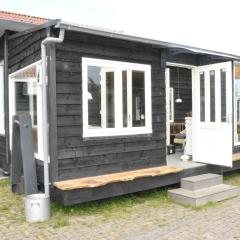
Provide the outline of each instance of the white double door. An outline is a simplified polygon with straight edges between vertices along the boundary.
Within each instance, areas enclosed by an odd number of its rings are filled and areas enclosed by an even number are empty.
[[[193,73],[193,152],[193,161],[211,164],[232,167],[232,90],[232,62],[225,62],[223,63],[207,65],[194,68]]]

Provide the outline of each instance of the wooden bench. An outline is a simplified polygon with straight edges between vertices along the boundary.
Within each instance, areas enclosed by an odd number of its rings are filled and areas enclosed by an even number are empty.
[[[240,153],[235,153],[234,155],[233,153],[232,160],[235,161],[239,161],[240,159]]]
[[[157,167],[142,169],[131,171],[122,172],[118,173],[114,173],[105,175],[94,176],[90,177],[80,178],[69,180],[56,182],[52,185],[57,188],[61,190],[66,191],[77,189],[88,188],[96,188],[102,186],[104,186],[111,183],[122,182],[132,181],[132,180],[140,178],[152,177],[165,175],[173,173],[178,173],[182,171],[182,169],[180,168],[169,166],[160,166],[162,167]]]

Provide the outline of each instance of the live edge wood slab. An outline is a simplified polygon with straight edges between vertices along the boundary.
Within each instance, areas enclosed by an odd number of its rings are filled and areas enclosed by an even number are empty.
[[[141,169],[132,171],[127,171],[123,172],[104,175],[95,176],[83,178],[79,178],[70,180],[55,182],[54,185],[57,188],[65,191],[70,190],[85,188],[94,188],[106,185],[112,183],[120,182],[131,181],[138,178],[152,177],[164,175],[181,172],[182,170],[183,169],[171,166],[160,166],[162,167],[157,167]]]
[[[240,159],[240,153],[237,153],[233,154],[232,158],[234,162],[235,161],[239,161]]]

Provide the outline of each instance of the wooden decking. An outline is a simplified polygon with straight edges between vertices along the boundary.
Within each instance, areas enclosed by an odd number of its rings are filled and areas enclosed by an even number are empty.
[[[122,182],[132,181],[132,180],[140,178],[152,177],[165,175],[173,173],[178,173],[182,171],[182,169],[180,168],[169,166],[160,166],[162,167],[157,167],[151,168],[141,169],[133,171],[129,171],[123,172],[104,175],[89,177],[69,180],[57,182],[54,183],[54,186],[59,189],[64,191],[77,189],[88,188],[94,188],[106,185],[111,183]]]

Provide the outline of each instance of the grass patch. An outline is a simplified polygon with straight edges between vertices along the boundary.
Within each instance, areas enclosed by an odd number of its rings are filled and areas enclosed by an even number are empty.
[[[64,226],[69,226],[70,224],[69,219],[68,219],[65,217],[58,217],[55,222],[54,222],[52,226],[54,229],[59,228],[66,227]]]
[[[223,175],[224,183],[236,186],[240,186],[240,170],[235,170],[237,171],[234,171],[226,173]]]
[[[10,185],[10,180],[11,179],[8,178],[0,180],[0,188],[3,188],[11,186]]]
[[[101,214],[105,219],[109,219],[109,218],[118,216],[119,217],[125,217],[129,214],[131,209],[135,206],[142,204],[146,204],[150,207],[167,207],[170,203],[167,193],[167,189],[166,188],[162,189],[157,189],[133,194],[106,199],[72,206],[65,207],[56,202],[51,203],[51,208],[53,215],[58,214],[71,216],[76,215],[80,216]]]
[[[214,208],[220,204],[220,202],[210,202],[212,201],[208,202],[207,204],[201,206],[193,207],[194,210],[199,211],[204,210],[210,208]]]

